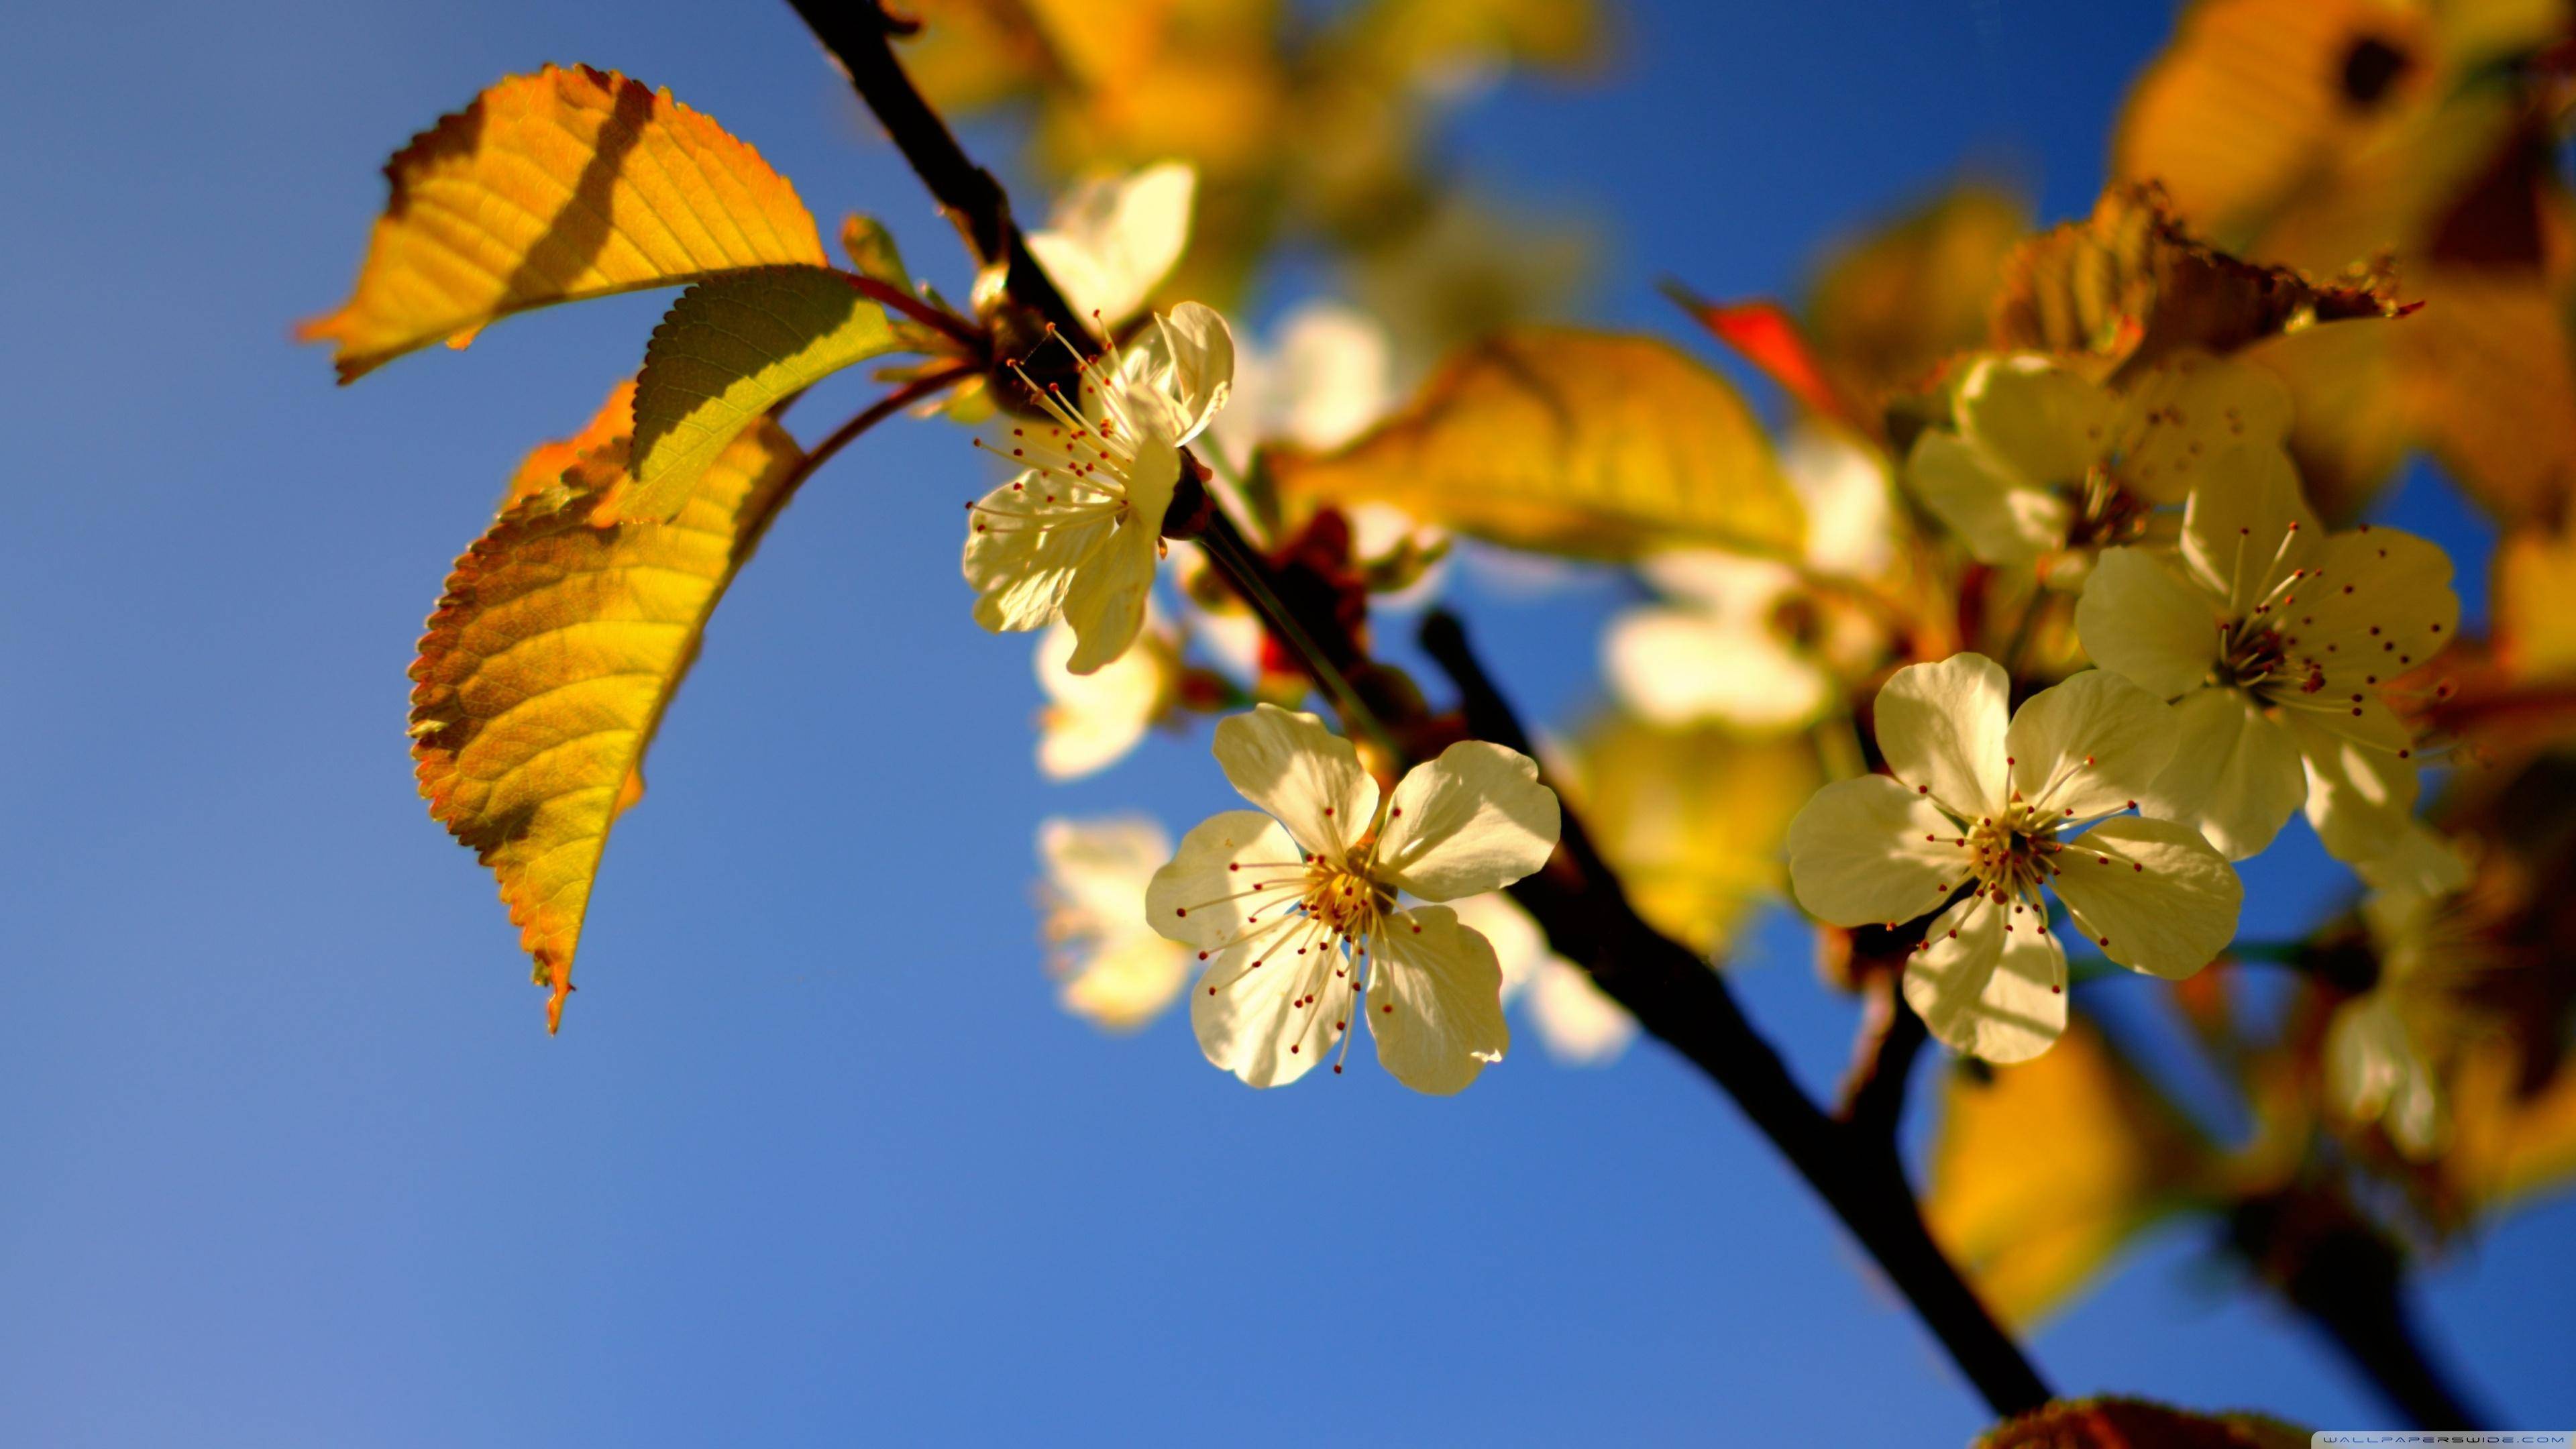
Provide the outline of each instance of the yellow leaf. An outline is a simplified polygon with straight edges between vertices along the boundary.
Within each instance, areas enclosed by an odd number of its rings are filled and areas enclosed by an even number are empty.
[[[538,449],[494,525],[458,560],[411,667],[413,755],[431,814],[492,869],[540,984],[550,987],[549,1030],[558,1026],[587,905],[611,823],[641,792],[640,762],[675,689],[696,655],[705,621],[775,515],[802,455],[785,430],[764,419],[725,450],[671,523],[611,522],[631,413],[632,387],[620,386],[583,436],[613,435],[552,485],[535,472],[557,444]]]
[[[1972,1449],[2307,1449],[2312,1434],[2265,1415],[2237,1411],[2207,1416],[2136,1399],[2105,1397],[2087,1400],[2055,1402],[1999,1425],[1978,1439]]]
[[[1813,750],[1800,738],[1745,741],[1713,727],[1666,729],[1615,713],[1593,722],[1576,741],[1577,771],[1572,793],[1600,849],[1617,870],[1637,911],[1654,927],[1706,955],[1723,946],[1755,903],[1781,892],[1785,884],[1779,861],[1788,823],[1823,782]]]
[[[2078,1016],[2055,1045],[2033,1061],[1996,1070],[1988,1083],[1954,1073],[1947,1079],[1924,1211],[1934,1235],[1963,1266],[1999,1317],[2026,1325],[2068,1297],[2134,1234],[2183,1202],[2208,1179],[2211,1151],[2092,1026]]]
[[[2494,646],[2501,661],[2518,680],[2576,678],[2576,609],[2568,606],[2576,596],[2576,520],[2570,526],[2556,531],[2528,526],[2508,531],[2498,544],[2493,567]]]
[[[1532,326],[1508,331],[1452,355],[1403,411],[1336,454],[1278,456],[1271,465],[1282,488],[1321,502],[1387,502],[1434,523],[1503,544],[1551,553],[1621,559],[1652,549],[1697,544],[1777,554],[1798,548],[1804,521],[1757,420],[1733,389],[1709,369],[1659,340]]]
[[[645,520],[667,519],[690,498],[699,476],[741,432],[779,401],[833,372],[893,349],[899,343],[882,310],[859,295],[848,275],[826,267],[768,267],[741,272],[697,284],[682,295],[653,334],[637,384],[634,409],[633,486],[619,505],[620,517]]]
[[[1808,330],[1827,367],[1852,395],[1873,406],[1894,392],[1914,389],[1948,356],[1977,348],[1984,341],[1988,303],[2002,259],[2029,230],[2028,206],[2006,191],[1966,184],[1910,212],[1835,254],[1818,275],[1806,302]]]
[[[392,190],[351,297],[336,313],[303,324],[299,339],[336,343],[335,361],[344,384],[397,356],[436,341],[464,336],[497,318],[537,306],[685,282],[751,265],[826,261],[814,223],[791,186],[746,145],[694,110],[611,71],[553,68],[505,80],[413,140],[385,168]]]
[[[2576,335],[2570,324],[2571,296],[2533,269],[2447,267],[2426,278],[2424,309],[2393,332],[2392,341],[2423,442],[2470,493],[2506,521],[2552,517],[2576,491]]]

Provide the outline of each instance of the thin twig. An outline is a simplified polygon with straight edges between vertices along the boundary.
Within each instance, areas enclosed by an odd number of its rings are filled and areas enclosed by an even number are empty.
[[[1867,992],[1868,1014],[1860,1034],[1854,1067],[1844,1083],[1840,1118],[1859,1133],[1892,1143],[1901,1124],[1905,1099],[1914,1063],[1928,1040],[1927,1027],[1904,999],[1898,985],[1901,970],[1877,972]]]

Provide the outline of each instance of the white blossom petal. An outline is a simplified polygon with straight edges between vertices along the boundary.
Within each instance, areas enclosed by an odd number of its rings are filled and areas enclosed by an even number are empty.
[[[2074,618],[2083,648],[2096,664],[2123,676],[2161,699],[2172,699],[2204,684],[2223,647],[2222,620],[2211,595],[2177,577],[2160,555],[2136,547],[2103,550],[2084,585]]]
[[[1260,811],[1237,810],[1215,814],[1185,835],[1176,854],[1153,875],[1144,896],[1145,919],[1161,936],[1212,952],[1244,938],[1248,932],[1285,917],[1301,897],[1305,874],[1299,851],[1282,826]]]
[[[2005,740],[2015,792],[2028,804],[2062,818],[2089,818],[2130,807],[2172,759],[2179,735],[2171,707],[2116,673],[2097,669],[2084,671],[2030,697],[2014,715]]]
[[[2415,824],[2412,812],[2420,788],[2417,766],[2393,751],[2349,737],[2309,716],[2301,716],[2293,724],[2307,778],[2306,814],[2330,855],[2349,863],[2376,860],[2406,845]]]
[[[1381,1063],[1404,1085],[1428,1094],[1451,1095],[1471,1084],[1487,1063],[1502,1060],[1511,1039],[1501,1005],[1501,975],[1492,947],[1444,906],[1425,906],[1390,916],[1378,942],[1364,1006]]]
[[[1303,916],[1293,916],[1218,955],[1190,992],[1193,1028],[1207,1061],[1259,1089],[1297,1081],[1341,1044],[1355,1003],[1356,971],[1344,961],[1325,928]]]
[[[2270,587],[2309,563],[2309,554],[2321,541],[2319,526],[2302,495],[2295,469],[2284,450],[2276,447],[2240,447],[2212,462],[2212,475],[2193,491],[2186,508],[2180,553],[2198,583],[2225,602],[2225,613],[2233,619],[2246,616]]]
[[[1787,844],[1793,891],[1801,906],[1819,919],[1844,927],[1898,923],[1927,914],[1970,878],[1970,863],[1957,826],[1920,795],[1888,777],[1874,775],[1828,784],[1811,797],[1789,826]]]
[[[1059,202],[1047,228],[1028,235],[1028,247],[1078,315],[1088,320],[1095,313],[1112,330],[1136,313],[1178,261],[1188,242],[1196,176],[1189,165],[1166,161],[1121,178],[1097,178],[1075,186]]]
[[[1915,664],[1896,671],[1877,696],[1874,719],[1877,743],[1895,778],[1957,815],[1972,820],[1999,810],[2008,794],[2006,755],[2008,679],[2001,667],[1983,655],[1963,652],[1937,664]]]
[[[2175,706],[2181,740],[2170,764],[2138,797],[2143,814],[2189,825],[2230,861],[2249,858],[2267,847],[2307,795],[2306,778],[2293,732],[2236,689],[2206,688],[2187,693]]]
[[[2027,483],[1962,438],[1936,429],[1921,434],[1907,458],[1905,483],[1979,561],[1998,566],[2026,566],[2065,543],[2072,512],[2063,498],[2052,490]]]
[[[2335,692],[2378,685],[2423,662],[2447,644],[2456,632],[2460,605],[2451,584],[2452,566],[2448,555],[2435,543],[2402,531],[2368,527],[2328,538],[2313,556],[2318,579],[2305,593],[2297,629],[2297,654],[2321,664]]]
[[[1485,741],[1462,741],[1408,772],[1394,790],[1375,854],[1377,878],[1427,901],[1444,901],[1499,889],[1542,868],[1557,844],[1561,821],[1556,793],[1538,782],[1536,762],[1515,751]]]
[[[1955,404],[1960,433],[2023,484],[2042,486],[2080,484],[2111,446],[2118,401],[2100,386],[2036,353],[1985,358],[1973,365],[1960,386]]]
[[[1799,727],[1816,719],[1831,702],[1831,682],[1817,665],[1795,652],[1758,622],[1735,622],[1690,608],[1649,607],[1630,611],[1612,622],[1603,640],[1605,669],[1614,692],[1644,719],[1671,727],[1713,720],[1757,732]]]
[[[1220,313],[1197,302],[1186,302],[1157,319],[1158,337],[1169,366],[1164,388],[1174,410],[1170,440],[1177,447],[1192,442],[1229,400],[1235,365],[1235,350],[1230,328]]]
[[[2331,1099],[2346,1118],[2359,1124],[2378,1124],[2400,1150],[2416,1160],[2427,1160],[2439,1149],[2448,1127],[2435,1075],[2416,1048],[2406,1022],[2390,992],[2374,991],[2338,1010],[2328,1031],[2324,1061],[2326,1085]]]
[[[2066,843],[2052,885],[2073,916],[2075,925],[2115,963],[2169,979],[2189,977],[2210,962],[2234,937],[2243,890],[2233,867],[2195,831],[2170,821],[2123,816],[2110,819]]]
[[[1149,933],[1120,939],[1105,945],[1087,959],[1080,970],[1066,978],[1059,989],[1059,1000],[1066,1010],[1108,1031],[1121,1032],[1137,1030],[1162,1013],[1185,986],[1192,954],[1174,942]]]
[[[1902,980],[1903,995],[1935,1039],[1961,1053],[1999,1064],[2022,1062],[2045,1052],[2064,1031],[2067,1018],[2064,953],[2042,919],[1981,897],[1969,897],[1947,910],[1928,928],[1925,946],[1909,957]]]
[[[1215,728],[1213,751],[1227,778],[1244,797],[1276,818],[1306,850],[1335,862],[1346,860],[1351,846],[1372,824],[1380,793],[1348,741],[1332,733],[1316,715],[1291,712],[1263,702],[1250,713],[1229,716]]]
[[[965,580],[978,591],[973,616],[982,627],[995,632],[1034,630],[1057,618],[1078,571],[1098,553],[1114,532],[1114,516],[1104,511],[1072,512],[1029,503],[1023,484],[1038,475],[1030,474],[992,490],[976,505],[960,564]]]
[[[2132,492],[2154,504],[2180,504],[2208,475],[2207,465],[2240,445],[2278,448],[2286,436],[2292,415],[2291,395],[2275,375],[2259,365],[2187,351],[2164,359],[2127,386],[2120,448],[2120,482]]]
[[[1075,675],[1091,674],[1127,653],[1142,629],[1160,555],[1159,514],[1152,525],[1133,518],[1122,522],[1089,560],[1075,572],[1062,601],[1062,614],[1078,642],[1064,666]]]

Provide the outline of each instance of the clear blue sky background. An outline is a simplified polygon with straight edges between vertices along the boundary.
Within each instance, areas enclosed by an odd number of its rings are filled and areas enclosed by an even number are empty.
[[[431,1445],[1097,1441],[1961,1444],[1982,1415],[1894,1299],[1727,1104],[1651,1044],[1607,1072],[1558,1071],[1529,1049],[1458,1101],[1417,1099],[1374,1070],[1258,1096],[1203,1065],[1179,1020],[1115,1043],[1056,1012],[1025,906],[1036,818],[1141,804],[1180,827],[1230,802],[1202,741],[1157,742],[1101,781],[1049,790],[1029,765],[1029,649],[976,631],[955,572],[958,503],[983,476],[956,435],[915,425],[858,449],[805,492],[725,607],[607,863],[567,1032],[551,1041],[486,875],[424,817],[403,754],[404,663],[440,579],[525,445],[576,425],[640,353],[658,298],[537,315],[335,391],[324,355],[287,345],[286,326],[343,295],[395,145],[505,72],[582,59],[667,85],[761,147],[826,219],[865,207],[930,256],[942,229],[780,5],[249,0],[233,6],[43,5],[14,9],[0,66],[0,403],[10,470],[0,548],[0,769],[0,1442],[53,1445]],[[1604,318],[1670,329],[1648,286],[1667,271],[1721,295],[1789,288],[1814,245],[1977,160],[2033,183],[2051,216],[2087,204],[2116,96],[2170,21],[2164,5],[1658,3],[1641,6],[1604,87],[1505,89],[1454,136],[1460,165],[1534,203],[1597,209],[1617,237]],[[2386,1418],[2274,1310],[2232,1290],[2187,1234],[2158,1242],[2034,1343],[2055,1382],[2353,1425]],[[2466,1247],[2428,1280],[2430,1317],[2512,1422],[2576,1424],[2566,1353],[2574,1210],[2561,1201]],[[1568,719],[1592,684],[1600,588],[1480,610],[1527,641],[1503,672],[1539,712]],[[1770,931],[1742,975],[1752,1006],[1819,1078],[1838,1063],[1848,1013],[1814,986],[1794,936]],[[2332,881],[2299,850],[2266,865],[2255,929],[2285,929]],[[2475,531],[2418,483],[2396,508],[2478,556]]]

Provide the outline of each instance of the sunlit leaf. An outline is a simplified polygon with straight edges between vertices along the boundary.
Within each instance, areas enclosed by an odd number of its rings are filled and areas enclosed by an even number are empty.
[[[2003,1423],[1976,1440],[1973,1449],[2308,1449],[2311,1433],[2261,1414],[2235,1412],[2206,1415],[2171,1408],[2142,1400],[2108,1397],[2055,1403]]]
[[[1946,1082],[1924,1213],[1935,1235],[1964,1267],[1994,1310],[2009,1322],[2028,1323],[2064,1300],[2138,1232],[2207,1186],[2211,1151],[2095,1029],[2079,1015],[2050,1050],[2032,1061],[1997,1070],[1986,1083],[1955,1073]]]
[[[636,386],[632,488],[620,502],[621,517],[651,520],[667,519],[690,498],[700,475],[740,433],[780,400],[835,372],[895,348],[900,340],[881,309],[858,294],[848,274],[821,267],[773,267],[745,271],[697,284],[681,296],[654,333]]]
[[[1801,739],[1742,740],[1714,727],[1666,729],[1616,714],[1592,722],[1573,744],[1575,778],[1569,787],[1599,848],[1617,870],[1632,903],[1655,928],[1706,954],[1731,937],[1753,905],[1786,889],[1780,854],[1789,821],[1823,782],[1813,749]]]
[[[1797,322],[1777,303],[1761,300],[1732,303],[1709,302],[1678,288],[1667,288],[1669,294],[1716,337],[1745,358],[1811,412],[1869,434],[1877,425],[1869,410],[1845,393],[1832,376]]]
[[[790,186],[749,147],[694,110],[611,71],[550,68],[498,84],[415,139],[385,168],[392,190],[351,297],[338,311],[303,325],[299,338],[334,343],[341,380],[346,382],[397,356],[443,338],[458,346],[496,318],[541,305],[668,285],[757,264],[825,262],[815,224]]]
[[[2386,278],[2370,277],[2347,283],[2319,283],[2286,268],[2259,266],[2225,254],[2195,239],[2176,221],[2164,197],[2154,186],[2114,186],[2103,193],[2091,217],[2053,229],[2025,243],[2007,258],[1993,312],[1993,342],[1996,347],[2093,354],[2109,362],[2143,366],[2183,348],[2227,353],[2269,336],[2323,322],[2401,315]]]
[[[1915,388],[1946,358],[1984,343],[1989,305],[2003,257],[2030,231],[2029,207],[2017,197],[1989,186],[1962,185],[1831,254],[1809,291],[1804,310],[1807,334],[1844,391],[1873,407],[1891,393]]]
[[[2393,338],[2422,440],[2459,481],[2490,509],[2508,519],[2551,516],[2576,492],[2576,349],[2568,296],[2553,291],[2535,270],[2446,268],[2427,282],[2425,310],[2405,323]]]
[[[1284,455],[1273,462],[1281,488],[1325,502],[1390,502],[1419,518],[1507,545],[1545,552],[1605,558],[1629,558],[1649,548],[1701,544],[1767,552],[1795,550],[1804,521],[1758,422],[1737,394],[1711,370],[1660,341],[1563,329],[1524,327],[1453,354],[1404,409],[1353,444],[1327,456]]]
[[[763,419],[722,453],[672,522],[613,523],[633,391],[621,386],[583,436],[610,436],[552,484],[538,471],[559,456],[551,444],[531,458],[497,521],[456,564],[411,668],[413,754],[430,813],[492,869],[540,984],[549,987],[549,1027],[558,1025],[596,872],[612,821],[641,791],[640,763],[676,687],[695,658],[706,619],[774,516],[801,455],[784,430]]]

